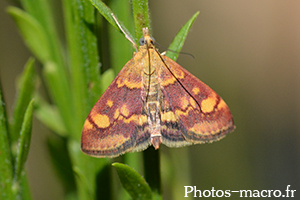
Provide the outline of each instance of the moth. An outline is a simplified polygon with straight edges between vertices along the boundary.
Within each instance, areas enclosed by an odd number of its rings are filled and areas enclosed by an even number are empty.
[[[234,130],[235,127],[231,113],[228,107],[221,97],[209,87],[174,61],[167,57],[159,53],[155,46],[154,40],[150,37],[148,28],[143,28],[143,36],[139,41],[140,46],[138,51],[134,54],[132,59],[128,61],[89,113],[83,127],[81,141],[81,148],[83,152],[91,156],[98,157],[116,157],[127,152],[143,151],[151,145],[158,150],[162,143],[169,147],[180,147],[194,144],[198,144],[220,140],[228,133]]]

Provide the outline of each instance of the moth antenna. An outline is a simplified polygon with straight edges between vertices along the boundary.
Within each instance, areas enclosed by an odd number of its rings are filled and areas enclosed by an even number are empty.
[[[171,74],[181,86],[188,94],[192,97],[199,107],[201,110],[201,107],[197,100],[195,98],[186,88],[181,82],[175,75],[168,66],[162,57],[160,53],[156,50],[155,50],[163,63],[168,70]]]
[[[164,49],[172,52],[186,55],[191,56],[194,60],[195,58],[193,55],[193,54],[185,52],[178,52],[167,48],[163,46],[156,42],[155,43],[156,45]],[[166,52],[162,52],[165,53],[166,55]]]
[[[138,51],[138,49],[136,44],[133,40],[123,29],[117,19],[113,13],[111,13],[112,16],[114,20],[118,26],[121,31],[122,31],[126,38],[127,39],[132,43],[136,50],[137,53]]]

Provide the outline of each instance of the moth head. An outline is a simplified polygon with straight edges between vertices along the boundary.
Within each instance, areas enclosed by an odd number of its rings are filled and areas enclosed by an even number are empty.
[[[149,30],[146,26],[146,28],[143,28],[143,37],[139,39],[139,44],[140,46],[144,46],[144,45],[149,48],[154,48],[155,44],[155,39],[149,35]]]

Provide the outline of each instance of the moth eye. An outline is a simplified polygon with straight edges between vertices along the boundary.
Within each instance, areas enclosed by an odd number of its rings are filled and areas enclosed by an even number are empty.
[[[139,39],[139,45],[142,46],[145,44],[145,40],[144,37],[143,37]]]
[[[155,40],[152,36],[151,38],[151,44],[154,45],[155,45]]]

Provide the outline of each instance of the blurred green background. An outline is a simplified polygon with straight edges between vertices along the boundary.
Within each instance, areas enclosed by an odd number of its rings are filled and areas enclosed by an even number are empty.
[[[220,1],[167,0],[163,1],[150,1],[150,10],[152,22],[152,34],[158,43],[164,46],[168,46],[178,31],[195,12],[201,11],[188,36],[182,51],[193,54],[195,59],[181,54],[177,62],[215,90],[225,101],[229,106],[233,115],[237,129],[219,142],[176,149],[172,149],[162,146],[162,173],[163,183],[173,177],[173,181],[182,186],[182,191],[178,191],[178,195],[184,197],[184,185],[197,186],[198,190],[212,189],[236,190],[243,189],[278,189],[284,191],[288,185],[297,190],[296,195],[300,190],[300,116],[300,108],[298,104],[300,95],[300,1],[264,0],[243,1],[235,0]],[[4,10],[10,4],[6,1],[0,1],[0,69],[2,86],[9,114],[14,100],[16,79],[21,72],[30,54],[24,45],[13,21]],[[46,136],[51,133],[35,119],[32,140],[27,166],[30,184],[34,199],[62,199],[61,185],[52,167],[46,145]],[[189,161],[189,169],[184,169],[177,167],[177,163]],[[188,158],[179,157],[183,151],[189,151]],[[170,160],[171,166],[165,167],[165,160]],[[163,191],[167,194],[171,189],[163,186]],[[60,11],[57,6],[58,19]],[[173,173],[177,174],[174,179]]]

